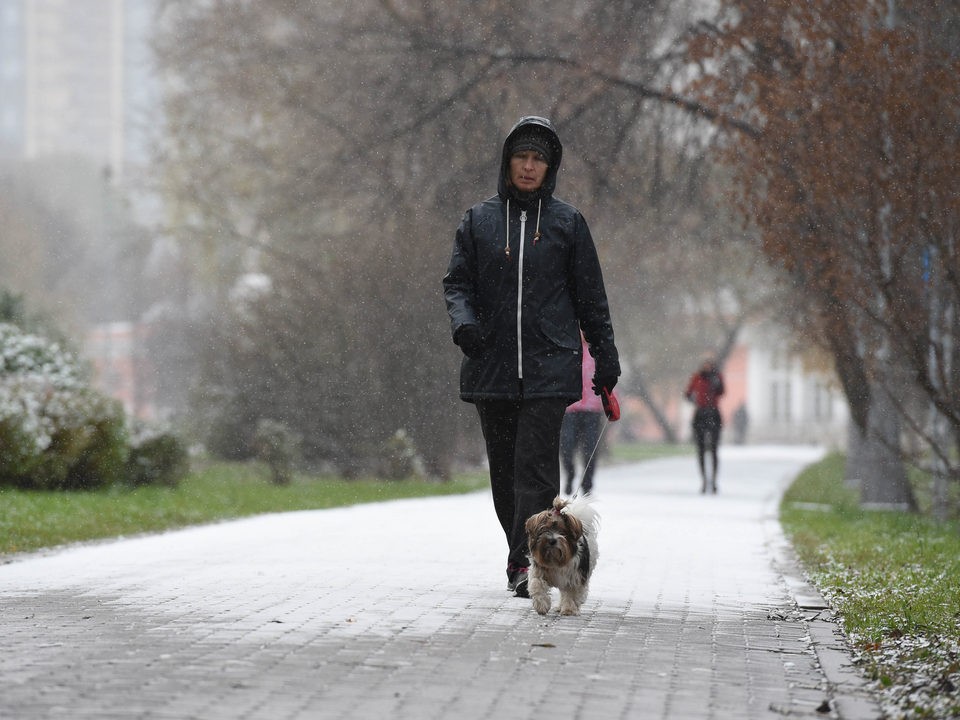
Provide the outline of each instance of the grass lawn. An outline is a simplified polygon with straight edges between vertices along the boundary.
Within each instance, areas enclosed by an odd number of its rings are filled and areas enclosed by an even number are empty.
[[[0,557],[75,542],[123,536],[264,513],[326,508],[394,499],[463,493],[488,488],[488,477],[485,472],[461,473],[450,483],[440,483],[412,479],[397,482],[368,479],[347,481],[334,477],[311,477],[300,475],[288,486],[272,485],[265,466],[248,463],[210,463],[194,471],[175,489],[161,487],[115,488],[90,492],[29,492],[0,488]],[[690,452],[689,446],[630,443],[613,443],[609,455],[600,462],[632,462]]]
[[[215,463],[193,472],[177,488],[149,487],[83,492],[46,492],[0,489],[0,556],[46,548],[67,543],[142,533],[263,513],[326,508],[394,499],[464,493],[488,487],[484,473],[462,474],[449,483],[408,480],[397,482],[374,480],[345,481],[337,478],[298,476],[288,487],[270,484],[266,469],[255,464]]]
[[[960,523],[938,523],[926,517],[899,512],[862,511],[858,506],[856,492],[843,487],[843,456],[833,454],[805,471],[785,494],[781,508],[781,522],[809,576],[837,612],[860,665],[877,686],[889,717],[918,718],[960,717]]]

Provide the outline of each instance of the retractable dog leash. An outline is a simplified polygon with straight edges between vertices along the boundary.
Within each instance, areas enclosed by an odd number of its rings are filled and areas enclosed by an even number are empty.
[[[618,400],[605,386],[601,390],[601,399],[605,414],[609,422],[616,421],[620,419],[620,409]]]

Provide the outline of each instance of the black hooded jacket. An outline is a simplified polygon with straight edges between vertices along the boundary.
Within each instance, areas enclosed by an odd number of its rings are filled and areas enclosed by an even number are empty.
[[[553,196],[563,148],[550,122],[542,117],[525,117],[516,124],[504,141],[497,195],[468,209],[457,230],[451,260],[443,281],[446,304],[455,341],[464,325],[476,325],[482,342],[472,357],[464,357],[460,378],[460,395],[463,400],[509,399],[526,398],[562,398],[572,402],[581,399],[581,328],[597,365],[598,376],[620,376],[620,367],[598,255],[586,222],[576,208]],[[534,193],[518,193],[509,182],[509,149],[517,132],[529,130],[536,125],[550,143],[552,156],[543,185]]]

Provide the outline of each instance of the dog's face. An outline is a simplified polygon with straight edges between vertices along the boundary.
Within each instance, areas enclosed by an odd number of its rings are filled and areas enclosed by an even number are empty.
[[[571,515],[561,512],[563,506],[555,503],[554,507],[532,516],[526,521],[525,528],[527,533],[529,550],[534,561],[544,567],[564,567],[575,557],[578,543],[583,534],[583,527],[581,522]]]

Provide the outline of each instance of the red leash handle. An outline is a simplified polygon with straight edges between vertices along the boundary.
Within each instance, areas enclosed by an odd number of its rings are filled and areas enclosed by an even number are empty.
[[[609,421],[616,421],[620,419],[620,407],[617,398],[604,386],[601,393],[601,399],[605,414]]]

